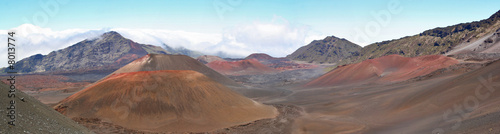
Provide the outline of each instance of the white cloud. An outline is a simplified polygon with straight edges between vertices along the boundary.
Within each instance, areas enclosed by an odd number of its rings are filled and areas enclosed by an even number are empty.
[[[172,47],[182,47],[208,54],[226,57],[243,57],[253,53],[266,53],[278,57],[283,57],[293,52],[300,47],[306,45],[314,40],[322,39],[327,36],[313,31],[307,25],[292,24],[282,17],[276,16],[270,21],[257,21],[241,24],[224,29],[222,33],[203,33],[155,29],[134,29],[120,28],[95,30],[81,29],[70,29],[62,31],[54,31],[48,28],[42,28],[29,24],[24,24],[11,30],[16,30],[17,45],[16,47],[17,61],[35,54],[47,54],[52,51],[65,48],[85,39],[97,37],[102,34],[109,31],[116,31],[126,38],[128,38],[138,43],[155,45],[160,46],[164,43]],[[0,30],[1,44],[7,44],[6,37],[7,39],[7,30]],[[4,67],[7,66],[7,57],[0,58],[0,66]],[[7,47],[0,47],[0,53],[7,53]]]
[[[16,61],[19,61],[24,58],[37,54],[47,54],[52,51],[64,48],[74,44],[85,39],[95,37],[100,35],[106,31],[104,30],[95,30],[73,29],[61,31],[54,31],[48,28],[42,28],[29,24],[23,24],[21,26],[7,30],[1,30],[0,37],[0,44],[7,44],[7,31],[15,31],[14,37],[16,40],[15,44],[16,52]],[[7,66],[7,56],[0,58],[0,66],[3,67]],[[7,47],[0,47],[0,53],[3,53],[3,55],[7,55]]]
[[[321,39],[325,37],[312,31],[307,25],[292,24],[282,17],[276,16],[269,22],[257,21],[250,23],[238,25],[228,29],[223,32],[222,41],[209,48],[213,51],[222,51],[232,55],[236,55],[245,56],[255,52],[271,54],[272,56],[283,57],[293,52],[300,47],[306,45],[312,40]]]

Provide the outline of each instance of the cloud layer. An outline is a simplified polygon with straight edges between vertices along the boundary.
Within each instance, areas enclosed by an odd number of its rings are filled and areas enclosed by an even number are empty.
[[[61,31],[54,31],[48,28],[42,28],[29,24],[24,24],[18,27],[11,29],[16,31],[16,44],[17,61],[35,54],[47,54],[52,51],[65,48],[88,38],[94,38],[108,31],[116,31],[125,37],[139,43],[161,46],[165,44],[175,48],[182,47],[207,54],[225,57],[243,57],[253,53],[266,53],[278,57],[283,57],[291,53],[300,47],[306,45],[313,40],[321,39],[326,36],[317,33],[313,31],[306,25],[292,24],[280,17],[275,17],[270,21],[257,21],[241,24],[224,29],[222,33],[203,33],[180,31],[157,29],[129,29],[125,28],[101,29],[72,29]],[[0,30],[0,44],[7,44],[7,30]],[[0,59],[0,66],[4,67],[7,66],[7,57]],[[0,47],[0,53],[7,55],[7,47]]]
[[[93,38],[102,34],[107,30],[95,30],[73,29],[61,31],[54,31],[48,28],[42,28],[29,24],[24,24],[20,26],[9,30],[0,30],[0,44],[7,44],[7,39],[8,37],[7,32],[13,31],[17,34],[14,34],[16,55],[16,61],[20,61],[22,59],[30,56],[36,54],[47,54],[52,51],[65,48],[78,42],[84,40],[88,38]],[[0,47],[0,53],[6,57],[0,58],[0,67],[4,67],[8,65],[7,62],[7,47]]]

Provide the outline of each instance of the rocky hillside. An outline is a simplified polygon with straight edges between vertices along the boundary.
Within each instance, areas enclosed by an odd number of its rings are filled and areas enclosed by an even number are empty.
[[[338,63],[340,65],[360,62],[368,59],[372,59],[384,56],[395,54],[401,55],[407,57],[413,57],[425,55],[444,54],[451,51],[461,44],[466,44],[470,42],[474,42],[480,40],[484,37],[494,34],[495,31],[500,28],[500,10],[487,19],[468,23],[463,23],[451,26],[443,27],[427,30],[417,35],[409,36],[393,40],[374,43],[362,48],[344,39],[339,39],[332,36],[321,40],[316,40],[305,46],[300,48],[297,51],[286,57],[291,59],[312,62]]]
[[[251,59],[264,60],[277,59],[267,54],[263,53],[254,53],[250,55],[245,58],[246,59]]]
[[[351,42],[345,39],[341,39],[334,36],[329,36],[322,40],[316,40],[307,45],[300,48],[291,54],[287,56],[287,58],[295,60],[322,63],[335,63],[342,62],[342,60],[346,60],[350,61],[359,56],[362,49],[362,47]]]
[[[402,55],[408,57],[412,57],[424,55],[440,54],[444,54],[452,50],[457,46],[461,44],[475,41],[496,31],[500,26],[500,10],[487,19],[468,23],[463,23],[451,26],[443,27],[427,30],[420,34],[406,37],[400,39],[375,43],[367,46],[363,48],[361,55],[358,59],[352,62],[359,62],[367,59],[371,59],[387,55],[396,54]]]
[[[1,114],[0,119],[2,122],[0,126],[0,134],[20,134],[22,133],[27,134],[31,133],[44,134],[52,134],[56,133],[65,134],[92,134],[93,132],[75,122],[54,110],[48,107],[33,97],[21,91],[17,90],[13,93],[16,95],[11,98],[8,97],[10,89],[8,85],[0,81],[0,94],[2,94],[0,97],[0,104],[3,108],[0,109]],[[8,115],[9,112],[15,112],[15,126],[11,126],[7,123],[12,119]],[[10,102],[15,101],[15,106],[13,105],[14,110],[9,109],[11,105]]]
[[[112,31],[103,34],[99,37],[91,39],[87,39],[77,43],[69,47],[49,53],[48,55],[43,55],[39,54],[20,60],[15,66],[16,70],[21,73],[50,72],[63,72],[67,71],[86,72],[100,70],[113,70],[125,65],[138,58],[151,53],[164,54],[169,54],[172,52],[169,52],[160,47],[156,46],[141,44],[135,42],[122,36],[116,32]]]

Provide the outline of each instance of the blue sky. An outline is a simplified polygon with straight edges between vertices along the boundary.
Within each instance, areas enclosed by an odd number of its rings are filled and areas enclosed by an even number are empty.
[[[332,35],[347,39],[362,46],[381,41],[395,39],[410,35],[414,35],[429,29],[485,19],[499,10],[500,1],[496,0],[391,0],[219,0],[84,0],[4,0],[0,6],[2,10],[0,25],[0,36],[6,36],[5,30],[22,27],[32,27],[40,29],[38,33],[21,33],[20,57],[23,58],[37,53],[46,54],[51,51],[64,48],[84,39],[112,30],[117,31],[126,37],[140,43],[156,45],[166,44],[176,47],[183,47],[209,54],[224,53],[229,57],[242,57],[252,53],[266,53],[278,57],[283,57],[302,46],[306,45],[313,40],[321,39]],[[390,12],[393,6],[399,12]],[[359,38],[361,34],[368,38]],[[2,54],[5,48],[0,48]],[[22,25],[27,23],[31,25]]]
[[[53,16],[49,16],[48,22],[42,26],[58,30],[77,28],[88,28],[92,29],[109,27],[114,28],[120,27],[125,28],[148,28],[178,30],[197,32],[219,32],[224,28],[249,21],[262,20],[269,20],[276,16],[280,16],[291,22],[311,26],[314,30],[330,35],[344,34],[354,27],[360,27],[373,19],[369,12],[387,9],[387,4],[392,0],[306,0],[184,0],[145,0],[141,1],[133,0],[87,0],[83,1],[69,0],[60,0],[65,2],[58,2],[59,11]],[[483,19],[500,9],[500,0],[479,0],[475,1],[465,0],[444,0],[440,1],[430,0],[399,0],[403,11],[399,14],[393,15],[393,25],[404,33],[405,29],[412,32],[420,31],[434,27],[443,26]],[[49,3],[57,0],[32,0],[18,1],[3,1],[0,7],[2,11],[2,20],[9,20],[0,22],[0,29],[11,29],[27,22],[22,18],[26,18],[33,24],[33,16],[39,12],[44,12],[42,3]],[[225,19],[220,19],[213,4],[217,2],[221,2],[233,9],[222,14]],[[227,1],[239,1],[233,5]]]

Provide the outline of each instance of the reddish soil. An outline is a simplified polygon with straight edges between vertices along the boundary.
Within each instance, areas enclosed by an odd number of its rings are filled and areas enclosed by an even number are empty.
[[[266,119],[257,120],[249,123],[225,128],[210,132],[201,132],[204,134],[244,134],[257,133],[261,134],[276,133],[291,133],[293,123],[295,118],[299,116],[303,113],[302,109],[298,107],[290,105],[274,104],[276,105],[272,105],[277,108],[279,114],[276,118]],[[98,134],[121,133],[151,134],[200,134],[202,133],[190,132],[156,132],[142,131],[124,128],[124,127],[116,125],[112,123],[103,121],[97,118],[80,118],[74,117],[73,120],[86,127]]]
[[[50,91],[67,90],[71,90],[71,91],[80,89],[89,84],[91,83],[87,82],[70,82],[68,77],[60,75],[19,75],[21,76],[16,76],[16,89],[23,91]],[[1,77],[0,77],[4,83],[8,83],[7,78],[8,80],[9,76],[3,76]]]
[[[280,61],[282,62],[268,64],[266,65],[273,67],[278,70],[285,71],[295,70],[302,69],[314,69],[319,67],[318,65],[310,64],[302,64],[296,63],[292,61]]]
[[[227,75],[249,75],[262,74],[266,74],[278,72],[278,71],[265,65],[261,63],[256,59],[246,59],[248,60],[230,61],[214,61],[207,64],[206,65],[211,68],[222,74]]]
[[[273,68],[277,70],[284,71],[288,71],[302,69],[313,69],[318,67],[317,65],[309,64],[302,64],[296,63],[293,61],[289,59],[285,58],[276,58],[263,53],[255,53],[246,57],[245,59],[256,59],[263,64],[269,67]]]
[[[339,67],[316,79],[306,84],[305,86],[312,87],[330,86],[339,85],[357,84],[376,83],[387,83],[403,81],[419,76],[425,75],[442,68],[446,68],[452,65],[459,63],[456,59],[440,55],[432,55],[409,58],[398,55],[391,55],[373,59],[367,60],[360,63],[352,64]]]
[[[149,54],[135,60],[119,69],[107,76],[108,77],[114,74],[133,72],[142,71],[146,71],[169,70],[193,70],[201,73],[222,84],[234,86],[240,86],[230,79],[215,71],[211,69],[205,65],[194,59],[188,56],[182,55],[175,55],[153,54]],[[103,78],[104,79],[107,77]]]
[[[137,42],[130,41],[130,45],[131,49],[128,51],[131,53],[139,55],[144,55],[148,54],[146,50],[143,49],[145,48],[142,48],[140,44],[136,43]]]
[[[115,61],[116,64],[124,64],[129,63],[129,62],[139,58],[139,56],[135,54],[128,54]]]
[[[114,74],[75,94],[65,99],[58,104],[54,108],[61,113],[71,118],[97,118],[103,121],[112,123],[123,127],[129,129],[152,132],[205,132],[248,123],[257,120],[276,117],[278,113],[274,107],[261,104],[243,96],[216,82],[204,75],[195,71],[189,70],[162,70],[160,71],[145,71],[126,73],[120,73]]]

